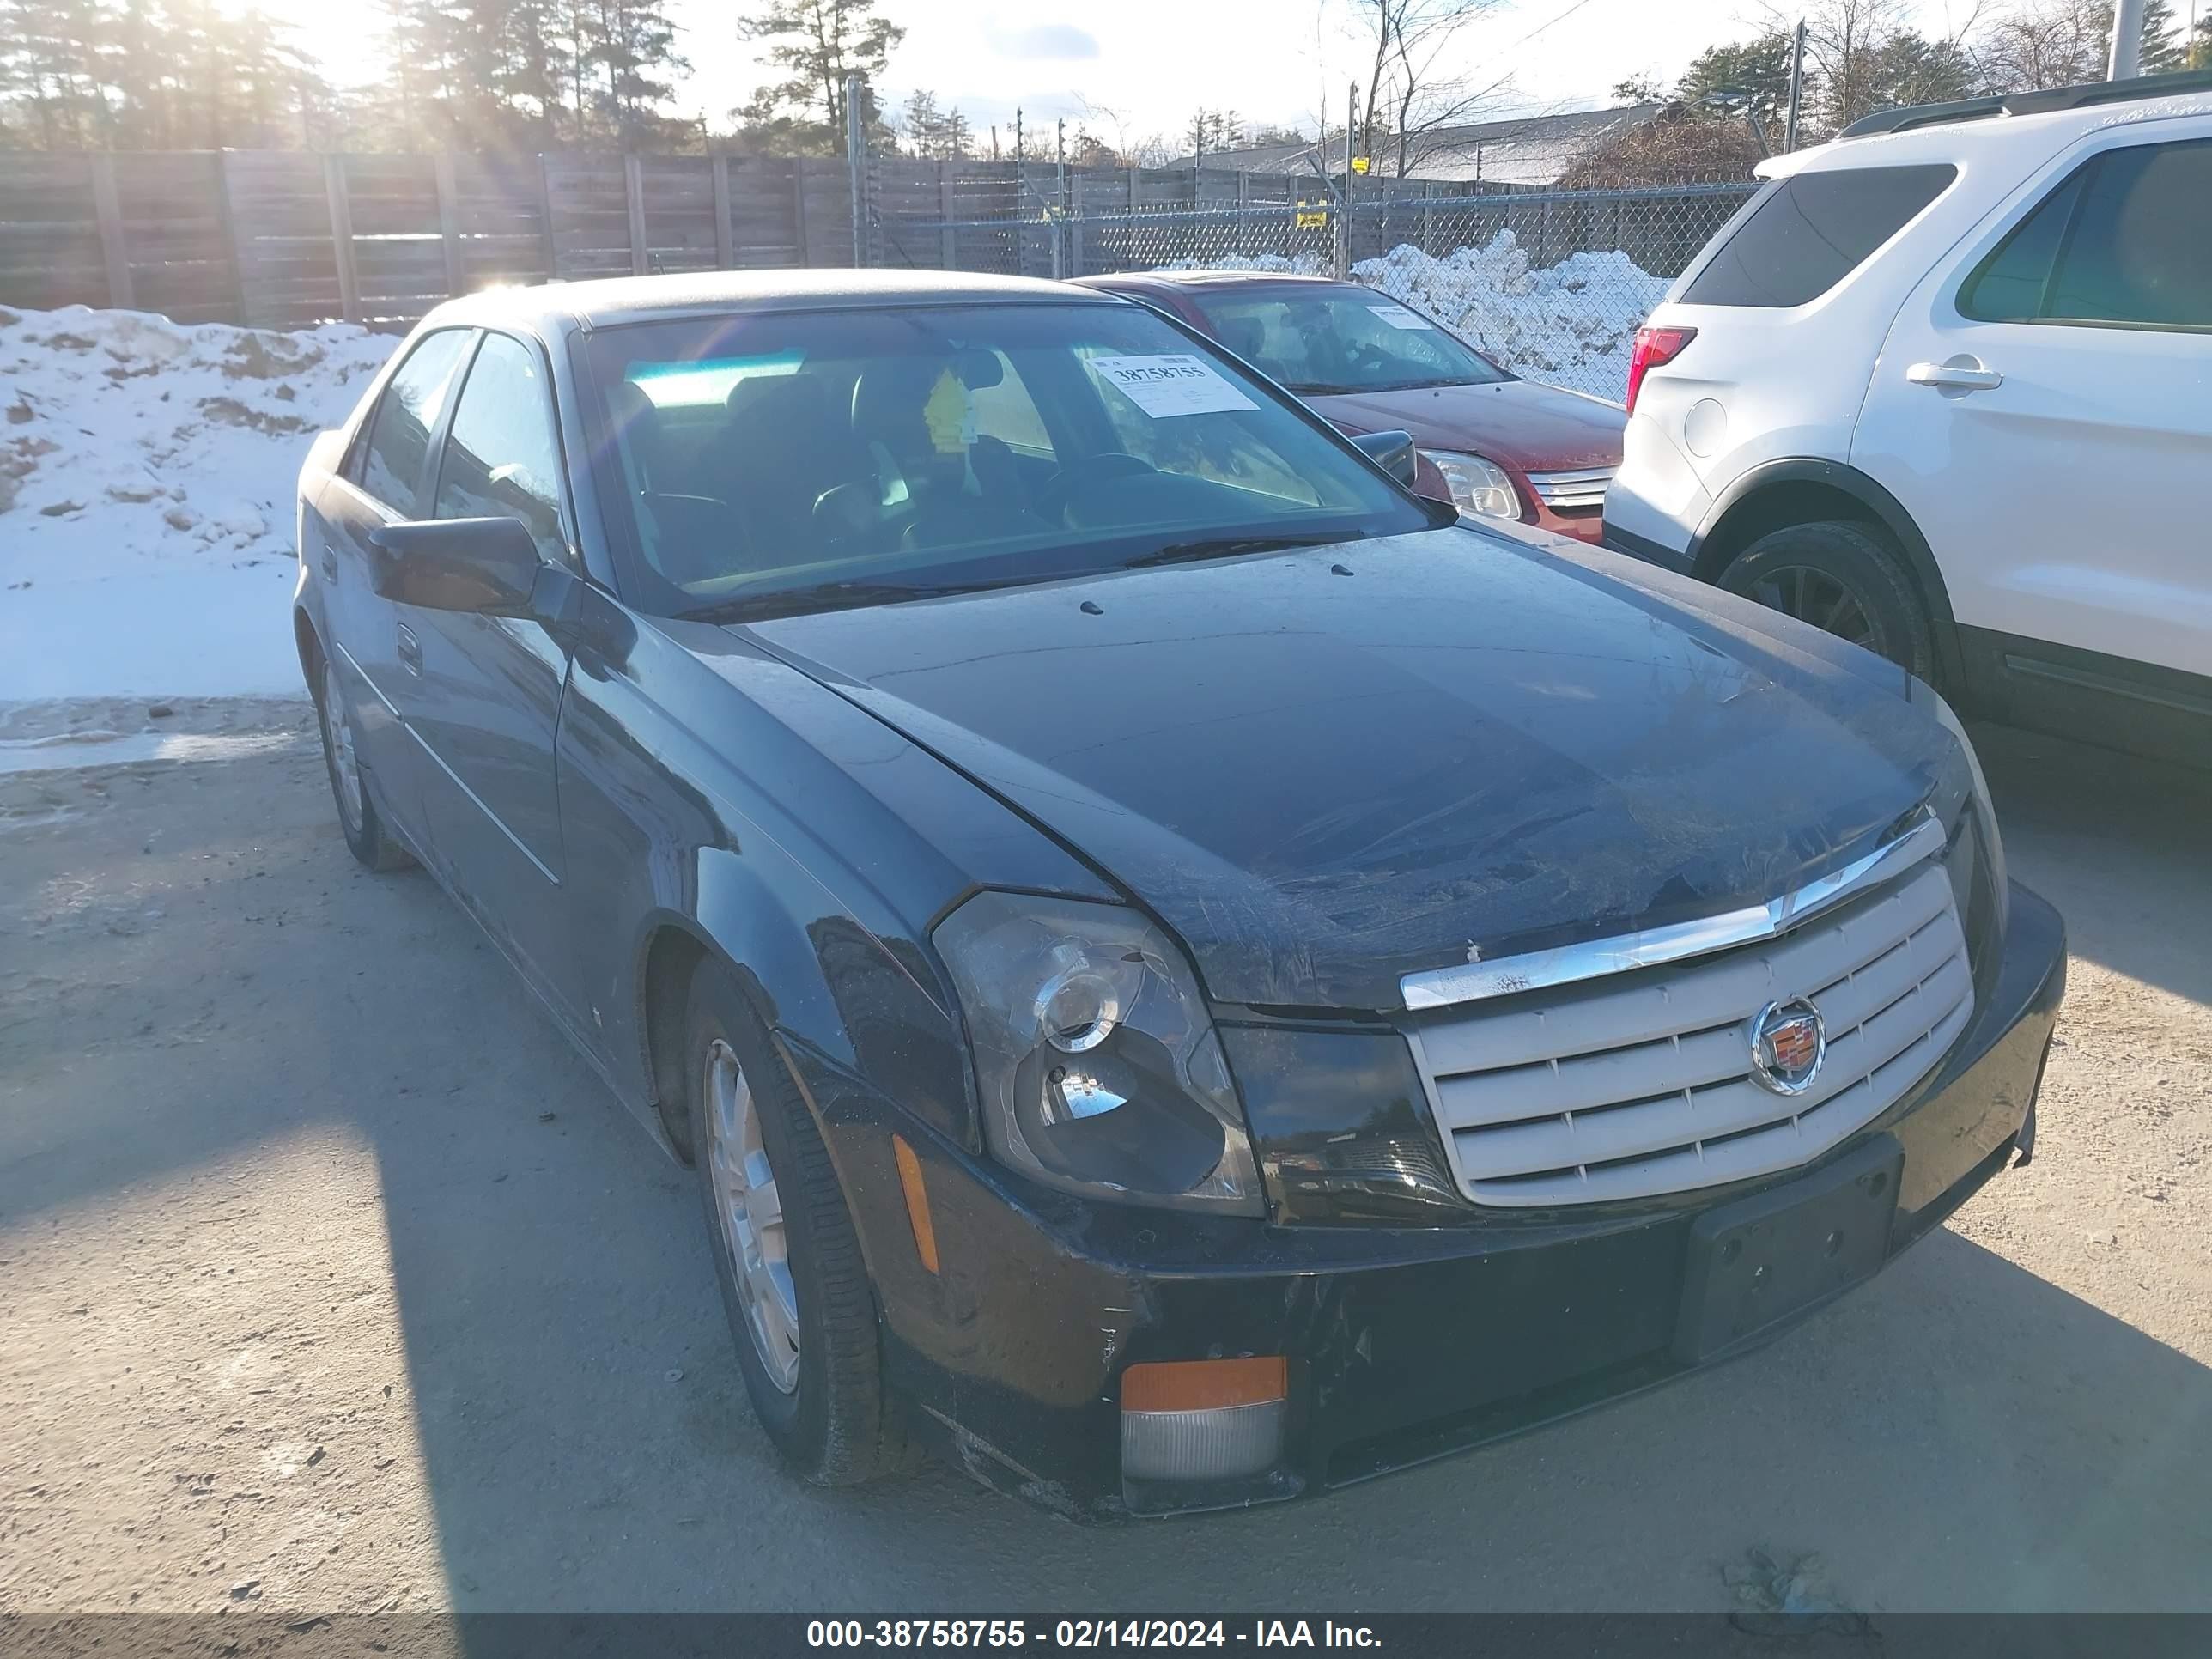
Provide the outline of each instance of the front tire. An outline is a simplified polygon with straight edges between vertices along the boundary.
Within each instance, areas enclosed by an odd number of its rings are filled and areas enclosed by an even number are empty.
[[[1932,684],[1936,674],[1935,630],[1924,604],[1903,560],[1887,539],[1865,526],[1847,521],[1816,521],[1785,526],[1757,539],[1722,571],[1717,585],[1875,652]]]
[[[855,1486],[910,1465],[902,1410],[882,1377],[878,1311],[843,1194],[815,1123],[789,1073],[727,969],[709,961],[694,976],[686,1013],[685,1073],[694,1158],[720,1288],[748,1395],[766,1435],[793,1472],[817,1486]]]
[[[320,679],[316,702],[326,768],[340,826],[349,851],[363,866],[379,874],[400,870],[415,862],[405,848],[386,831],[368,785],[368,774],[359,755],[351,708],[335,662],[325,654],[320,661]]]

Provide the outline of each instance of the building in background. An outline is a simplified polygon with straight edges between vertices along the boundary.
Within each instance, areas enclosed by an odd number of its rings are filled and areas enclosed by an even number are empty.
[[[1631,135],[1657,122],[1668,106],[1654,102],[1433,128],[1409,135],[1405,178],[1529,187],[1556,185],[1597,153],[1619,148]],[[1315,144],[1251,145],[1177,158],[1171,167],[1291,174],[1313,172]],[[1386,173],[1394,167],[1398,145],[1395,134],[1386,144],[1376,146],[1376,167]],[[1342,167],[1341,151],[1324,152],[1322,158],[1332,172]]]

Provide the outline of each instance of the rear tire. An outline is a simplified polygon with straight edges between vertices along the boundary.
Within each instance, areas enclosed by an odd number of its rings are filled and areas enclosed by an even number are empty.
[[[350,704],[335,663],[325,655],[318,663],[319,678],[315,697],[327,772],[340,826],[349,850],[362,865],[374,872],[386,873],[405,868],[415,861],[404,847],[386,831],[377,810],[366,766],[359,757]]]
[[[1935,629],[1912,577],[1893,544],[1869,526],[1848,521],[1817,521],[1786,526],[1757,539],[1722,571],[1717,586],[1813,624],[1887,658],[1932,684],[1936,672]]]
[[[709,960],[695,973],[688,1000],[684,1053],[691,1143],[717,1274],[748,1395],[764,1431],[791,1470],[817,1486],[854,1486],[912,1466],[902,1407],[883,1379],[878,1306],[839,1182],[805,1102],[727,968]]]

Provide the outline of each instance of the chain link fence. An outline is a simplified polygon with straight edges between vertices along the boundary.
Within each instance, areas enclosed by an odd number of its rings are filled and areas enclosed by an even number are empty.
[[[1674,278],[1756,187],[1747,174],[1689,182],[1570,187],[1479,180],[1356,179],[1347,208],[1340,179],[1206,169],[1096,169],[1025,161],[944,166],[925,188],[886,182],[913,163],[887,157],[871,164],[871,253],[881,264],[1062,278],[1168,269],[1244,269],[1349,276],[1415,306],[1517,374],[1617,401],[1623,396],[1632,332]]]

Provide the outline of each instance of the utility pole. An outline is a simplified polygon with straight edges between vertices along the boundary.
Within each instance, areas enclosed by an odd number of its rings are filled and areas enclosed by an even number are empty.
[[[1343,185],[1339,207],[1339,223],[1334,274],[1338,281],[1349,281],[1352,259],[1352,216],[1353,167],[1358,117],[1358,86],[1354,82],[1347,87],[1347,120],[1345,144]]]
[[[1784,146],[1785,153],[1794,152],[1798,140],[1803,65],[1807,33],[1807,23],[1801,19],[1795,28],[1792,64],[1789,88]]]
[[[2145,0],[2117,0],[2109,55],[2108,78],[2113,82],[2135,77],[2140,74],[2140,48],[2144,23]]]

